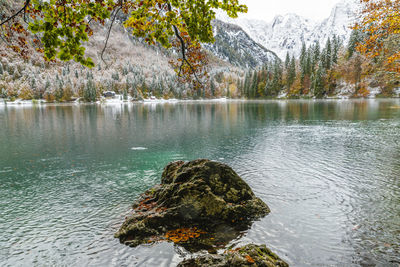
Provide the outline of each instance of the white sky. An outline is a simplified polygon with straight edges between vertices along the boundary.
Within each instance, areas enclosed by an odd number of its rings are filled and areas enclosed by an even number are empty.
[[[336,3],[340,2],[340,0],[240,0],[239,3],[247,5],[249,9],[248,13],[244,15],[240,15],[240,17],[259,19],[264,20],[268,22],[272,20],[276,15],[284,15],[288,13],[295,13],[304,17],[312,19],[318,21],[322,20],[328,17],[332,9]]]

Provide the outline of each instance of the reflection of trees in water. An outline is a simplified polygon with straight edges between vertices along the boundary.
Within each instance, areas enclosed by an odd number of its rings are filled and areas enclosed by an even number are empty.
[[[157,170],[157,172],[140,176],[141,181],[147,176],[151,177],[146,184],[150,184],[159,178],[159,172],[169,160],[190,159],[194,157],[206,157],[217,159],[222,156],[229,162],[247,160],[253,162],[251,177],[261,177],[251,182],[263,184],[263,177],[272,171],[291,174],[290,167],[303,170],[303,166],[313,162],[323,170],[315,170],[315,176],[328,173],[335,177],[334,181],[319,181],[323,190],[328,183],[327,191],[313,191],[307,186],[301,187],[302,193],[320,197],[328,202],[327,212],[341,212],[335,219],[345,223],[339,230],[348,229],[346,234],[338,230],[339,239],[343,233],[345,246],[351,245],[356,253],[353,260],[355,264],[367,266],[397,260],[399,254],[400,218],[399,210],[400,202],[400,164],[398,110],[387,108],[397,104],[398,100],[307,101],[294,101],[241,102],[217,103],[198,103],[106,105],[51,105],[32,107],[3,107],[0,111],[0,162],[6,166],[18,161],[31,160],[33,154],[41,154],[40,157],[62,156],[64,160],[80,160],[83,168],[87,168],[88,160],[93,160],[93,166],[97,168],[99,162],[107,164],[114,162],[113,171],[118,170],[117,164],[136,168],[141,167],[144,171]],[[292,179],[290,186],[276,181],[282,192],[287,193],[297,179]],[[39,167],[36,163],[20,163],[24,168]],[[131,151],[131,147],[147,147],[146,151]],[[263,174],[257,165],[268,165]],[[332,196],[324,198],[324,192],[333,192]],[[329,233],[320,233],[318,237],[329,236]],[[303,185],[306,181],[298,180],[298,186]],[[302,173],[297,173],[295,178],[302,177]],[[290,197],[285,196],[285,201],[291,201]],[[30,177],[24,173],[24,179]]]
[[[32,141],[40,139],[47,140],[53,146],[67,146],[79,141],[84,144],[89,141],[93,145],[104,140],[111,142],[114,135],[122,138],[135,137],[140,143],[151,137],[161,140],[164,134],[170,140],[178,141],[180,137],[185,135],[208,136],[212,133],[219,135],[252,134],[245,131],[250,128],[263,127],[269,123],[307,122],[334,120],[364,120],[380,118],[382,113],[384,117],[393,116],[393,111],[386,109],[390,102],[377,100],[369,101],[307,101],[301,100],[299,101],[240,102],[224,103],[200,103],[157,104],[105,105],[51,105],[36,107],[8,107],[4,108],[3,133],[7,136],[20,135],[29,128]],[[47,133],[44,136],[34,136],[43,132]]]

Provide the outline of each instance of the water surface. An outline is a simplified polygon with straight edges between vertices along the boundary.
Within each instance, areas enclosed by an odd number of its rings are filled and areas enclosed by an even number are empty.
[[[169,161],[207,158],[224,162],[233,167],[271,208],[271,214],[255,224],[242,238],[232,243],[240,245],[251,242],[265,244],[293,266],[400,266],[400,117],[399,100],[348,100],[344,101],[281,101],[253,102],[98,105],[0,106],[0,266],[175,266],[186,254],[183,250],[168,243],[130,248],[121,245],[113,236],[129,210],[132,203],[139,194],[160,181],[161,170]]]

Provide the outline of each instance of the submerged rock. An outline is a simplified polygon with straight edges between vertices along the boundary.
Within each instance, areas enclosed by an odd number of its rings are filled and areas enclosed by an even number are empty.
[[[154,187],[146,192],[141,197],[133,206],[133,214],[127,218],[115,236],[124,244],[132,246],[164,240],[172,241],[184,247],[191,252],[206,249],[214,253],[218,247],[222,247],[239,235],[240,231],[247,230],[253,221],[263,217],[271,211],[261,199],[256,197],[250,187],[228,166],[224,164],[207,160],[196,160],[188,163],[181,161],[171,163],[165,167],[162,177],[161,184]]]
[[[289,265],[270,250],[264,245],[259,246],[251,244],[244,247],[232,250],[227,250],[224,254],[220,255],[204,255],[194,258],[186,260],[180,263],[177,267],[232,267],[253,266],[274,267],[272,266],[283,267],[288,267]]]

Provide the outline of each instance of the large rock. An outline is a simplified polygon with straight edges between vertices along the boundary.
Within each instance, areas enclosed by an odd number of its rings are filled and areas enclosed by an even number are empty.
[[[281,267],[288,267],[289,265],[270,250],[264,245],[259,246],[251,244],[244,247],[226,251],[221,255],[211,255],[209,254],[186,260],[180,263],[177,267],[240,267],[244,266]]]
[[[207,160],[197,160],[186,163],[182,161],[174,162],[165,167],[160,184],[147,191],[133,206],[133,214],[127,218],[115,236],[124,244],[132,246],[164,240],[169,240],[181,245],[190,251],[196,251],[204,249],[215,252],[216,248],[220,247],[237,237],[240,232],[247,229],[253,221],[263,217],[271,211],[263,201],[256,197],[249,186],[228,166],[224,164]]]

